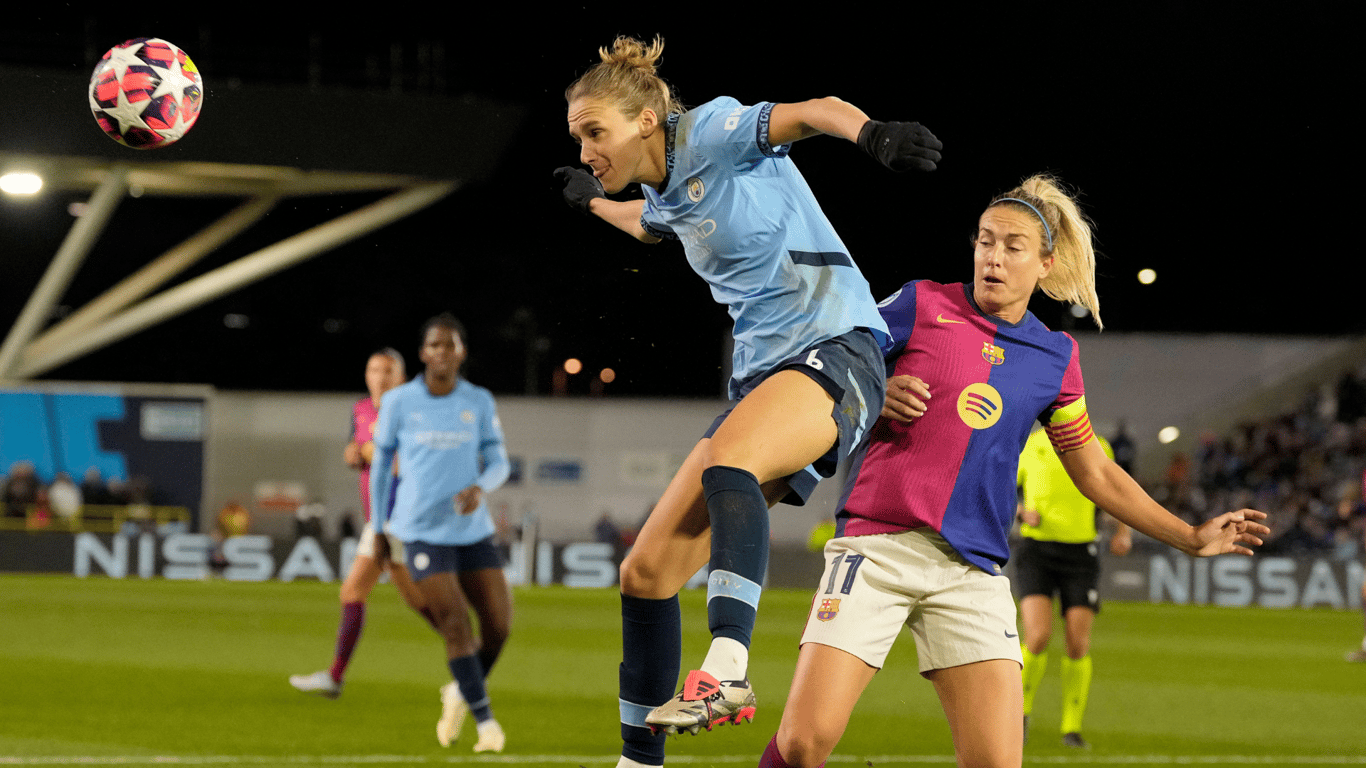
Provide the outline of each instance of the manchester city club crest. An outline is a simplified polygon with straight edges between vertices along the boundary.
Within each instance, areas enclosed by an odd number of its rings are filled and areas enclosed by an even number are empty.
[[[695,203],[700,202],[705,194],[705,186],[702,180],[698,177],[690,177],[686,183],[687,195],[690,200]]]
[[[816,616],[821,621],[829,621],[837,617],[841,600],[839,599],[828,598],[822,599],[818,610]]]
[[[982,355],[983,359],[993,365],[1000,365],[1004,363],[1004,349],[988,341],[983,343]]]

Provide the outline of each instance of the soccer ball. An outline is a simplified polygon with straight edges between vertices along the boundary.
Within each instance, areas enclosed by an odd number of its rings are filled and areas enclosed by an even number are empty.
[[[90,107],[101,129],[113,140],[136,149],[149,149],[167,146],[182,138],[195,123],[201,111],[204,94],[201,74],[185,52],[169,42],[158,38],[137,38],[113,47],[101,58],[92,75],[89,88]]]

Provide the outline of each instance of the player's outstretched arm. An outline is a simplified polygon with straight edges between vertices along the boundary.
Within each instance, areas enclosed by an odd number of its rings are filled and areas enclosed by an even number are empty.
[[[770,112],[769,133],[769,143],[774,146],[785,144],[823,134],[844,138],[850,141],[857,141],[859,132],[870,119],[863,111],[854,105],[832,96],[800,102],[775,104]]]
[[[1264,543],[1259,536],[1269,534],[1269,529],[1257,521],[1266,519],[1265,513],[1256,510],[1246,509],[1225,513],[1198,526],[1191,526],[1173,515],[1149,496],[1138,483],[1104,453],[1098,442],[1091,440],[1080,448],[1062,453],[1060,457],[1069,476],[1084,495],[1117,519],[1137,530],[1190,555],[1205,556],[1230,553],[1252,555],[1250,546]]]
[[[642,242],[651,244],[658,243],[659,239],[648,233],[642,226],[640,222],[645,200],[614,201],[604,197],[592,200],[591,213],[606,222]]]
[[[836,97],[825,97],[797,103],[776,104],[770,113],[769,142],[773,147],[822,134],[841,137],[857,143],[859,147],[892,170],[899,171],[915,170],[933,171],[941,157],[942,143],[927,129],[915,122],[884,122],[872,120],[859,108]]]
[[[645,231],[639,222],[645,201],[639,200],[620,202],[609,199],[597,178],[585,170],[566,166],[556,169],[553,176],[564,185],[562,192],[567,205],[585,215],[597,217],[643,242],[656,243],[660,241]]]

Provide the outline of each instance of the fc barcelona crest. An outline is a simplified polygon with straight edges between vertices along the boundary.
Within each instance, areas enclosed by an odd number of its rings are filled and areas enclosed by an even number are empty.
[[[1000,365],[1004,363],[1004,349],[989,342],[984,342],[982,354],[983,359],[993,365]]]
[[[822,621],[829,621],[833,619],[837,616],[841,599],[826,598],[821,600],[821,603],[816,615],[817,618]]]

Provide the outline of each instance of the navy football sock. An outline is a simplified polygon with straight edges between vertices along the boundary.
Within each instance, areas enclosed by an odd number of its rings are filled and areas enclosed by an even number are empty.
[[[711,524],[711,572],[708,584],[708,610],[709,626],[713,637],[729,638],[749,647],[769,554],[769,510],[757,478],[746,470],[725,466],[713,466],[701,473]]]
[[[477,656],[471,655],[448,660],[448,666],[460,692],[477,722],[484,722],[492,718],[492,713],[484,682],[484,675]]]
[[[677,596],[661,600],[635,597],[622,594],[623,660],[619,670],[620,712],[623,756],[647,765],[663,765],[665,734],[652,734],[644,719],[652,709],[667,702],[673,695],[679,672],[681,649],[681,616]]]

